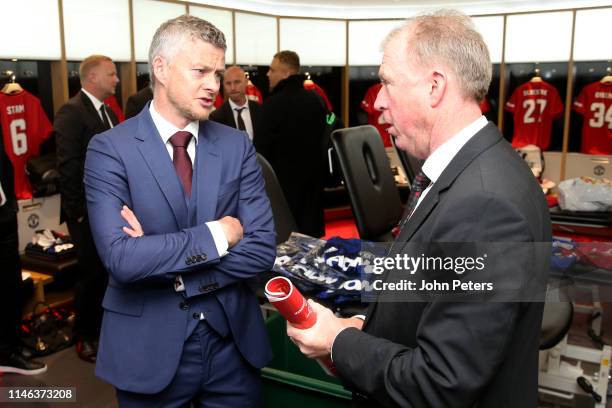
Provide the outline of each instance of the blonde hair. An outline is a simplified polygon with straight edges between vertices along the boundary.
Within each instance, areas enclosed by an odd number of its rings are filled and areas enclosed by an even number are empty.
[[[81,83],[82,84],[92,70],[103,62],[107,61],[112,62],[112,60],[110,57],[102,55],[90,55],[84,59],[81,63],[79,67],[79,75]]]

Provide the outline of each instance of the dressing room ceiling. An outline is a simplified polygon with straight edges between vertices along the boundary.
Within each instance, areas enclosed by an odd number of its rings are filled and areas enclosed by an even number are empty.
[[[415,0],[264,0],[234,0],[230,2],[226,0],[190,0],[198,3],[283,16],[325,17],[332,18],[363,19],[388,18],[403,18],[427,10],[438,8],[456,8],[470,15],[493,14],[542,10],[552,10],[612,5],[612,0],[558,0],[552,1],[542,0],[538,1],[528,0],[499,1],[487,0],[441,0],[437,1]]]

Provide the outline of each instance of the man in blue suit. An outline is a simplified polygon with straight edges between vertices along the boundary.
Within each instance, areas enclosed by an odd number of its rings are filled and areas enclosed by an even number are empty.
[[[192,403],[199,407],[257,407],[261,405],[259,370],[270,360],[271,352],[256,298],[243,281],[272,267],[275,255],[275,238],[272,215],[254,150],[246,133],[208,120],[224,69],[225,39],[223,33],[206,21],[190,16],[181,16],[161,24],[153,38],[149,53],[149,62],[154,99],[139,115],[108,131],[96,136],[89,145],[85,167],[85,181],[90,222],[97,249],[109,275],[109,283],[103,302],[104,314],[96,370],[98,376],[116,387],[119,404],[123,407],[186,406]]]

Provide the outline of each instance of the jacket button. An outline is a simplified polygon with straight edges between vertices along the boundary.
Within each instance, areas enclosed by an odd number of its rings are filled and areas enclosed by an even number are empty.
[[[200,314],[196,312],[194,312],[192,316],[194,318],[192,319],[199,320],[200,318]]]
[[[189,258],[186,258],[185,260],[185,264],[188,265],[190,265],[190,261]]]
[[[207,255],[205,254],[201,254],[201,261],[206,261],[207,259]]]
[[[196,257],[196,261],[198,262],[202,262],[204,260],[202,256],[201,255],[197,255]]]
[[[181,301],[179,305],[180,309],[184,310],[188,310],[189,309],[189,305],[188,303],[183,301],[182,303]]]

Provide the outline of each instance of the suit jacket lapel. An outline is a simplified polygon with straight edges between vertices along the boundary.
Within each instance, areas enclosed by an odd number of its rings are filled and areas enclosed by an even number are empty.
[[[139,150],[157,182],[172,210],[178,225],[180,229],[188,227],[188,216],[187,205],[184,194],[167,150],[151,118],[147,106],[139,115],[138,131],[134,137],[142,142],[138,144]]]
[[[81,97],[81,101],[86,109],[90,114],[91,118],[95,120],[97,125],[100,129],[105,130],[105,127],[101,117],[97,110],[95,108],[90,98],[83,92],[79,91]]]
[[[258,119],[257,119],[259,112],[259,105],[257,102],[249,100],[248,102],[249,110],[250,117],[253,128],[254,129],[255,129]]]
[[[439,190],[434,185],[423,199],[410,218],[402,230],[396,241],[401,242],[407,242],[414,234],[427,218],[437,203],[439,196],[438,194]]]
[[[226,101],[226,103],[225,108],[224,106],[226,116],[229,124],[236,129],[238,128],[233,112],[233,111],[229,102],[230,101]]]
[[[488,123],[485,127],[475,134],[461,149],[444,170],[436,182],[420,204],[406,224],[399,237],[399,241],[404,242],[409,241],[414,234],[426,219],[438,202],[440,193],[449,188],[462,171],[482,152],[499,141],[500,135],[496,128],[492,123]]]
[[[194,168],[197,175],[197,220],[198,224],[210,221],[216,219],[216,206],[221,177],[221,153],[216,144],[217,136],[210,131],[210,121],[204,121],[199,123],[199,134],[198,138],[196,160]]]
[[[106,111],[110,119],[111,123],[113,126],[114,127],[118,125],[119,123],[119,121],[114,111],[107,105],[106,106]]]

